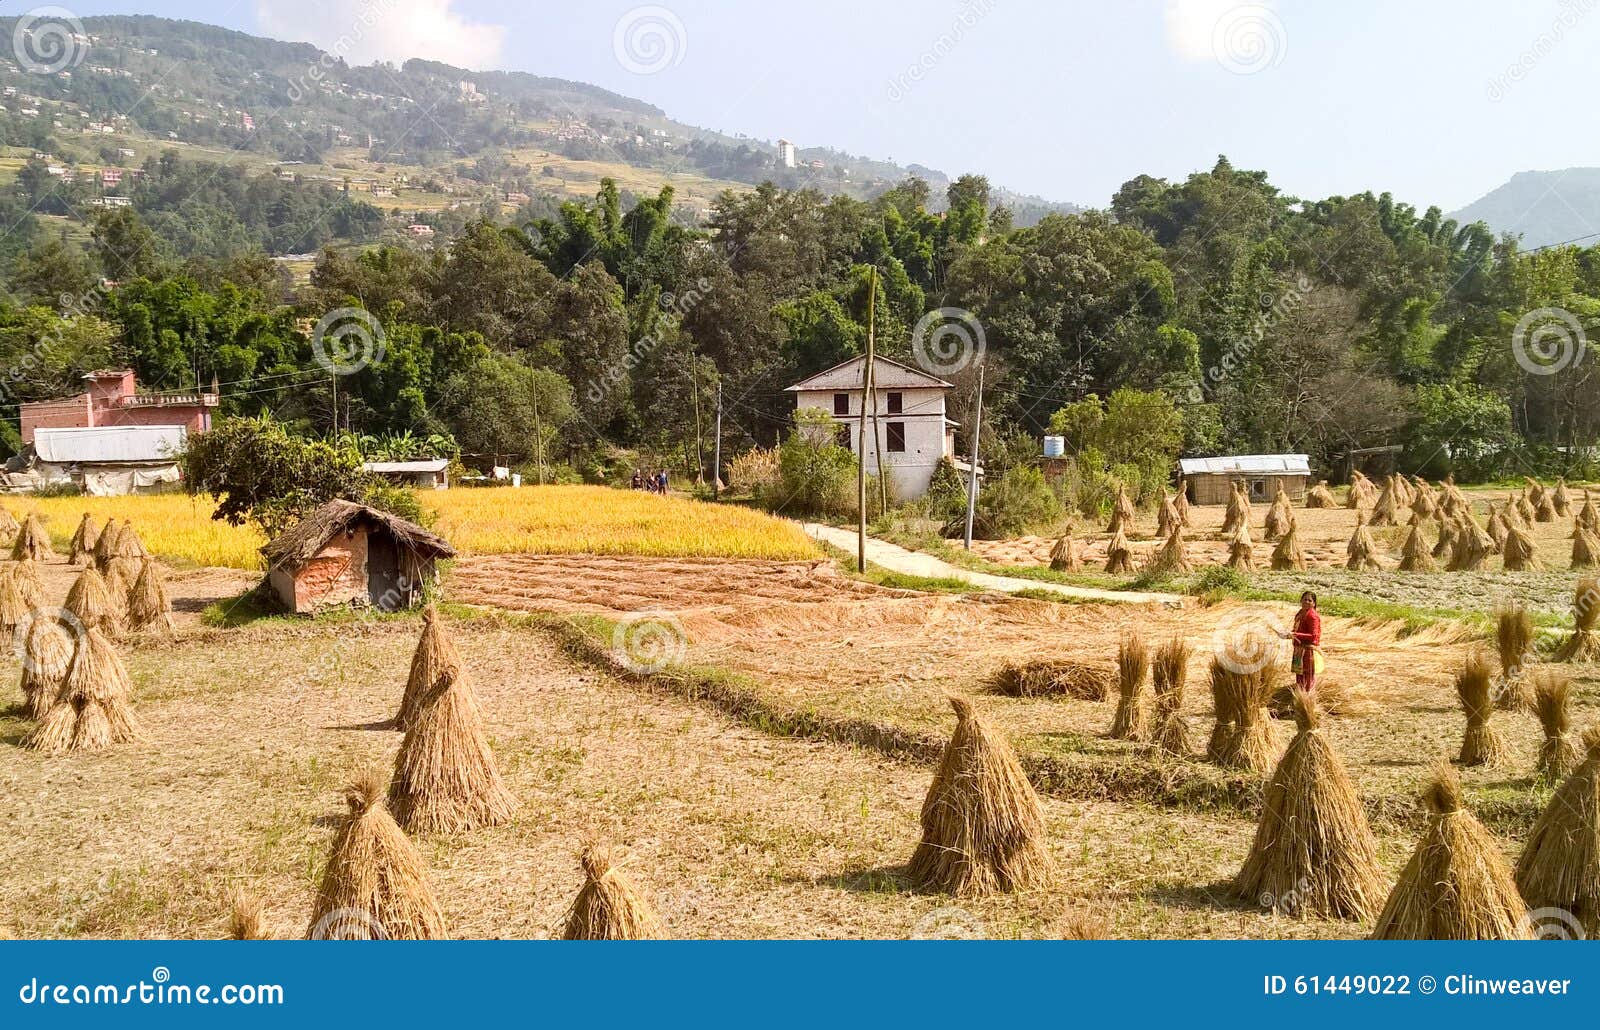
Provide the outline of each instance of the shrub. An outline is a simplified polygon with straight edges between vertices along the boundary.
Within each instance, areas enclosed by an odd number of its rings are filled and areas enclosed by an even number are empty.
[[[775,481],[765,485],[755,495],[757,502],[771,510],[787,514],[838,517],[854,514],[857,509],[857,462],[853,453],[837,444],[834,420],[825,413],[811,409],[800,409],[795,412],[795,426],[778,449],[778,473]],[[877,491],[868,489],[869,499]]]
[[[1059,521],[1063,513],[1060,501],[1048,486],[1040,469],[1033,466],[1017,466],[1007,471],[992,483],[980,488],[974,518],[974,536],[983,539],[1000,539],[1022,535],[1034,529]]]
[[[774,488],[780,479],[779,456],[777,449],[753,448],[731,459],[728,468],[728,489],[755,495]]]

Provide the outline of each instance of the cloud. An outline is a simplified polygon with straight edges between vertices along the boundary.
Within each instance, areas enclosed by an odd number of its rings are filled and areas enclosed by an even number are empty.
[[[506,29],[501,25],[469,23],[451,9],[452,0],[257,0],[256,13],[260,33],[285,40],[309,42],[356,65],[384,59],[397,64],[414,57],[430,59],[478,71],[495,67],[501,55]]]
[[[1252,8],[1258,11],[1271,8],[1272,4],[1261,0],[1246,3],[1241,0],[1168,0],[1164,18],[1167,41],[1170,48],[1181,57],[1194,60],[1210,60],[1216,56],[1219,28],[1225,20],[1249,15]]]

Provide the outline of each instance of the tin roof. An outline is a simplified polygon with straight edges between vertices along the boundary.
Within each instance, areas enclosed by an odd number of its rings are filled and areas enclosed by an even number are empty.
[[[39,460],[59,464],[84,463],[145,463],[174,461],[185,448],[187,429],[181,425],[158,425],[154,426],[123,426],[80,428],[39,428],[35,430],[34,445]]]
[[[371,461],[363,463],[363,469],[368,472],[379,473],[437,473],[445,470],[449,464],[448,459],[436,458],[399,461]]]
[[[1310,474],[1309,457],[1304,454],[1272,454],[1268,455],[1242,455],[1179,459],[1180,470],[1184,475],[1203,474],[1223,475],[1276,474]]]

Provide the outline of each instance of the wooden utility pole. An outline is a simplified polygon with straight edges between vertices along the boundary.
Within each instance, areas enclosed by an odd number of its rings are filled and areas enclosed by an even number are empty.
[[[715,429],[713,469],[713,477],[712,482],[714,499],[720,499],[721,436],[722,430],[722,388],[719,375],[716,392]]]
[[[696,431],[695,474],[695,482],[699,484],[703,483],[705,461],[704,457],[703,436],[697,369],[691,356],[691,380]]]
[[[875,393],[874,371],[875,361],[875,336],[869,328],[866,361],[863,370],[863,390],[862,407],[858,421],[858,572],[864,573],[866,569],[867,515],[866,484],[866,459],[867,405]],[[873,300],[875,296],[876,268],[871,273],[872,290],[869,294],[869,327],[873,320]],[[876,454],[876,440],[873,447]],[[874,412],[874,431],[876,423]]]
[[[542,431],[538,407],[538,392],[537,387],[532,393],[532,404],[535,427],[535,439],[538,475],[538,485],[544,485],[544,461]]]
[[[871,384],[865,402],[870,405],[872,420],[872,436],[874,463],[879,483],[880,514],[886,513],[888,500],[887,483],[882,456],[883,441],[881,435],[879,411],[876,392],[875,360],[869,376]],[[868,354],[875,354],[875,318],[876,266],[870,270],[869,283],[868,324]]]
[[[984,366],[980,364],[974,425],[973,431],[964,538],[964,549],[971,550],[978,485],[979,440],[981,435],[983,399]]]

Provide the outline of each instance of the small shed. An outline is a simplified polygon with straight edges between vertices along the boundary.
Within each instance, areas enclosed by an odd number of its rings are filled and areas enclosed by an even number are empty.
[[[329,607],[371,605],[388,612],[412,606],[419,600],[423,587],[436,577],[435,561],[455,556],[453,548],[442,538],[413,523],[369,506],[343,500],[330,500],[261,548],[269,564],[267,582],[272,593],[285,608],[296,613],[312,613]]]
[[[370,461],[362,464],[365,471],[378,475],[395,484],[421,489],[447,489],[449,485],[448,469],[450,460],[442,458],[433,458],[399,461]]]
[[[1302,454],[1276,454],[1272,455],[1243,455],[1179,459],[1179,468],[1187,497],[1191,503],[1199,505],[1220,505],[1228,502],[1232,482],[1244,482],[1252,501],[1271,502],[1280,485],[1293,503],[1302,503],[1307,492],[1310,475],[1309,456]]]
[[[175,489],[181,477],[179,462],[186,445],[187,429],[184,425],[124,425],[114,426],[55,428],[38,427],[33,434],[35,461],[30,475],[34,486],[73,484],[92,496],[113,496]]]

